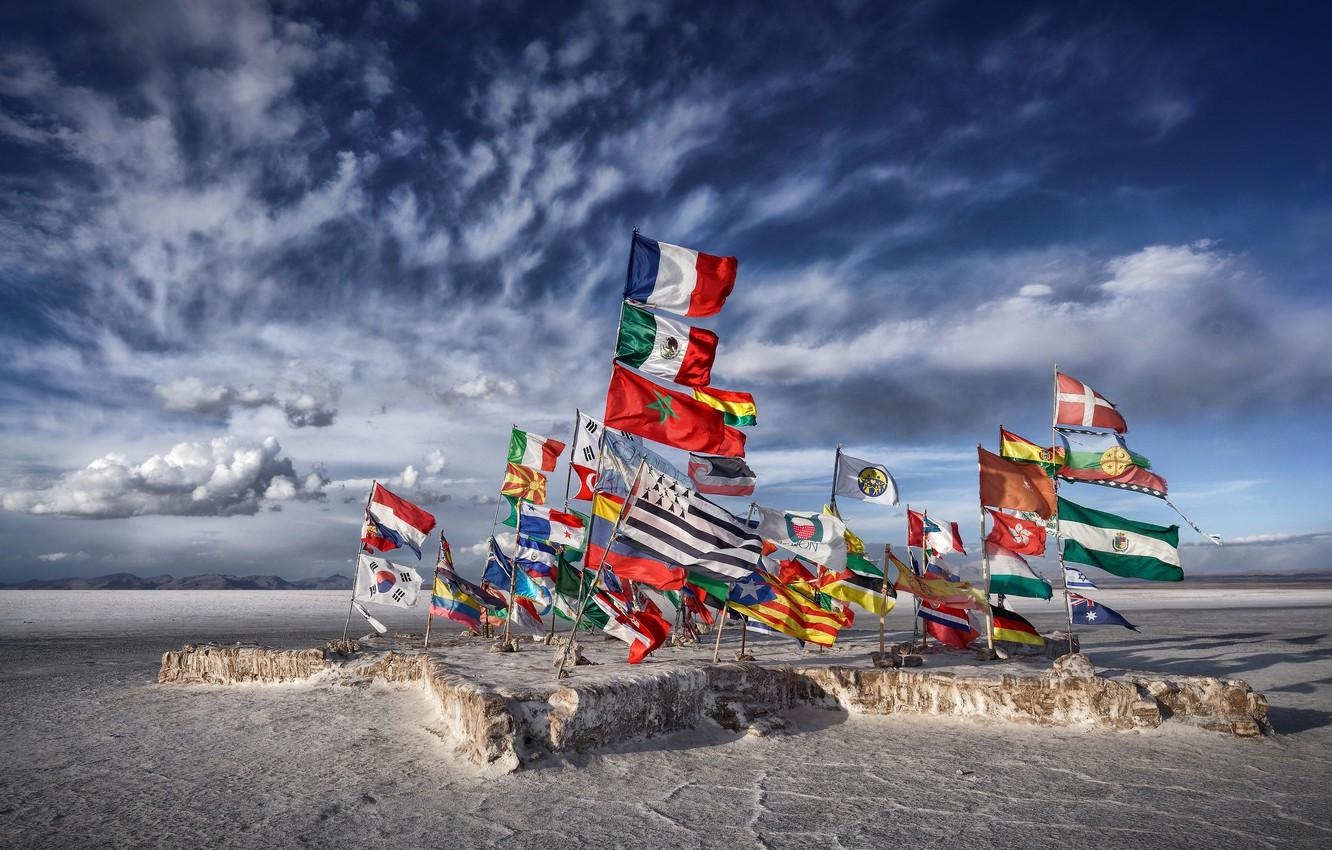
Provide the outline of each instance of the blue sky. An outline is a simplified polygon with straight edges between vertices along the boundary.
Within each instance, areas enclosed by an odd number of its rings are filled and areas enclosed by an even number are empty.
[[[7,3],[0,22],[0,582],[40,576],[225,572],[307,576],[349,572],[368,483],[376,478],[437,514],[466,572],[479,572],[511,425],[567,438],[576,408],[601,413],[631,231],[741,260],[736,293],[709,325],[722,337],[713,384],[755,394],[762,424],[748,436],[762,504],[817,510],[829,490],[834,445],[893,469],[904,499],[977,535],[975,444],[995,449],[999,424],[1037,440],[1049,434],[1053,364],[1112,398],[1130,423],[1129,444],[1170,481],[1172,499],[1225,547],[1182,530],[1185,573],[1332,567],[1332,512],[1326,502],[1332,410],[1332,120],[1325,12],[1319,4],[633,3]],[[1175,522],[1167,506],[1149,497],[1072,484],[1064,496],[1146,521]],[[903,510],[843,503],[849,524],[873,546],[903,541]]]

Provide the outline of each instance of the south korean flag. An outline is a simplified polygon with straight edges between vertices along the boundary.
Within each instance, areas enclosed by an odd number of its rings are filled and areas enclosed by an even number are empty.
[[[358,557],[357,584],[354,598],[358,601],[402,607],[413,607],[417,601],[422,580],[419,574],[410,567],[390,562],[383,558],[362,554]]]

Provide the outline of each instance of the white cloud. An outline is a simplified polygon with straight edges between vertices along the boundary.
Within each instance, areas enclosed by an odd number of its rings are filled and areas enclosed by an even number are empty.
[[[218,437],[207,443],[181,442],[167,452],[136,463],[117,453],[109,454],[62,476],[43,489],[13,490],[4,494],[3,505],[7,511],[87,518],[120,518],[145,515],[220,516],[256,513],[263,500],[322,499],[325,480],[317,471],[298,481],[291,461],[281,455],[281,447],[272,436],[256,444],[231,437]]]

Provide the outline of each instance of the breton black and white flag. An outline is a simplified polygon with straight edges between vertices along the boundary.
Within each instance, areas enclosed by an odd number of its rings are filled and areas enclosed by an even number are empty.
[[[761,538],[726,510],[694,492],[684,483],[643,464],[638,471],[620,521],[619,537],[665,563],[682,566],[688,571],[730,583],[746,577],[758,567],[762,546]]]

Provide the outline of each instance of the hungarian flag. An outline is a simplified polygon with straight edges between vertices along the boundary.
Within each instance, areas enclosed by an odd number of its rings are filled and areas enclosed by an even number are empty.
[[[1045,554],[1047,530],[1044,524],[1020,518],[992,509],[987,509],[994,526],[986,538],[986,542],[1000,545],[1011,551],[1021,554],[1038,556]]]
[[[745,441],[743,433],[724,424],[722,413],[683,394],[668,389],[637,375],[616,362],[609,385],[604,420],[605,426],[629,432],[654,441],[689,451],[731,457],[743,457]]]
[[[1020,510],[1032,511],[1043,518],[1049,518],[1055,511],[1055,494],[1052,481],[1039,466],[1008,460],[992,453],[978,446],[980,500],[982,505]]]
[[[654,376],[691,387],[705,386],[709,383],[719,337],[714,332],[655,315],[644,309],[625,303],[623,307],[615,356],[619,361]]]
[[[1082,381],[1062,373],[1057,373],[1057,405],[1055,421],[1056,426],[1064,426],[1106,429],[1125,434],[1128,429],[1126,422],[1113,404]]]
[[[1061,447],[1052,448],[1039,445],[1000,426],[999,456],[1012,460],[1039,463],[1051,470],[1063,462],[1063,451]]]
[[[1030,566],[1021,556],[999,544],[987,540],[984,545],[989,568],[989,593],[1043,599],[1050,599],[1052,595],[1052,586],[1032,570]]]
[[[1149,471],[1151,464],[1147,458],[1128,449],[1122,437],[1116,434],[1061,430],[1060,437],[1064,445],[1064,462],[1057,470],[1058,477],[1064,480],[1102,485],[1144,493],[1163,499],[1167,493],[1166,479]]]
[[[720,311],[734,286],[738,267],[736,258],[710,255],[691,249],[649,239],[635,232],[633,236],[627,278],[623,296],[625,300],[687,316],[712,316]]]
[[[511,434],[508,456],[509,463],[549,472],[555,469],[557,459],[565,447],[563,442],[533,434],[514,427]]]
[[[725,390],[711,387],[693,388],[694,399],[722,412],[725,425],[737,427],[756,426],[757,422],[756,406],[752,395],[744,392]]]
[[[546,487],[547,481],[544,475],[530,468],[510,462],[507,464],[505,476],[500,492],[503,495],[511,496],[538,504],[544,504],[546,500]]]

